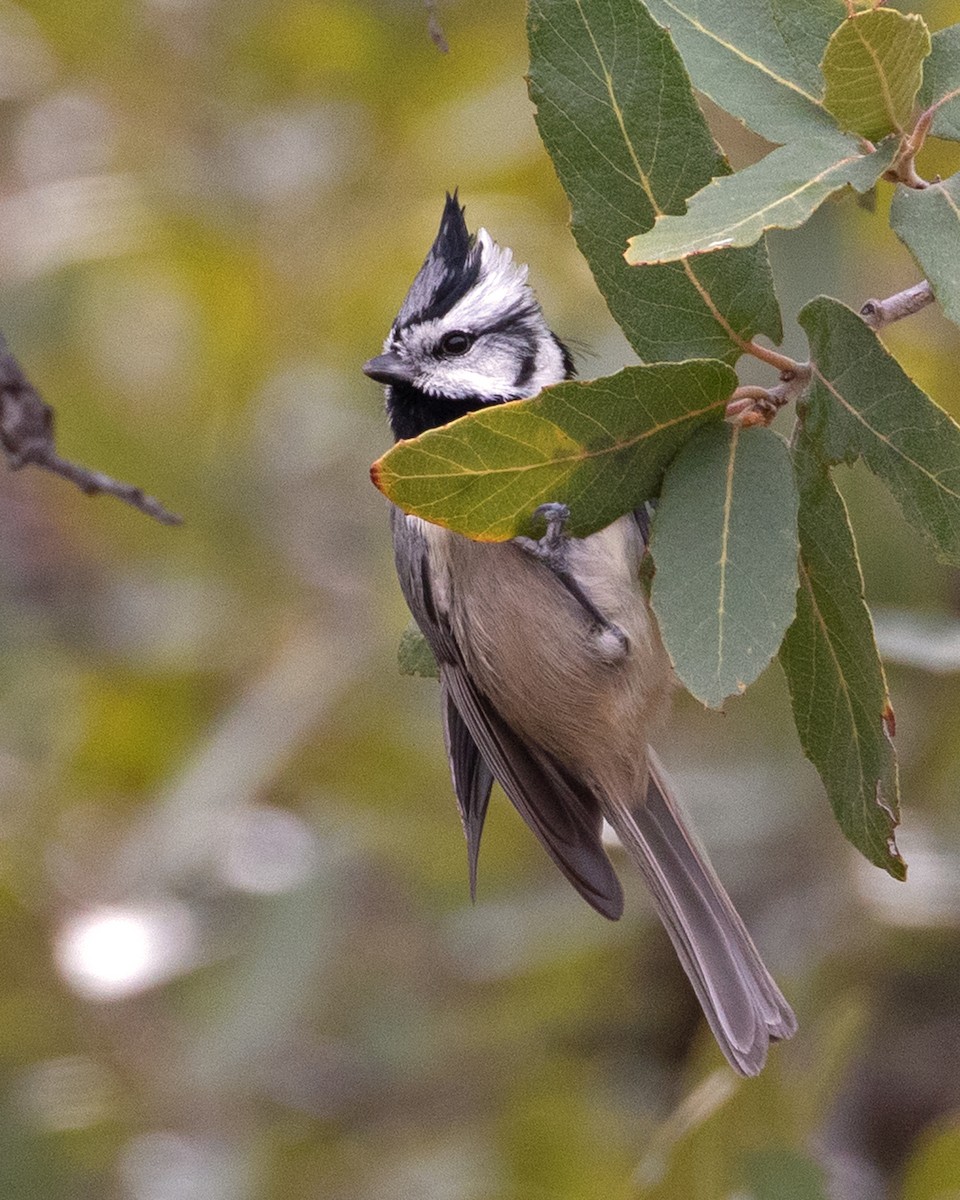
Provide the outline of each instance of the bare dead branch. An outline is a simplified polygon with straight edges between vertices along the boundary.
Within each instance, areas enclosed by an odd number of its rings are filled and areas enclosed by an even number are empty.
[[[67,479],[87,495],[110,494],[163,524],[179,525],[182,519],[137,487],[117,481],[100,472],[87,469],[60,457],[56,451],[54,439],[54,411],[42,399],[23,372],[4,339],[0,335],[0,441],[10,470],[18,470],[30,464]]]
[[[440,23],[435,0],[424,0],[424,5],[428,14],[428,30],[430,38],[441,53],[449,53],[450,48]]]

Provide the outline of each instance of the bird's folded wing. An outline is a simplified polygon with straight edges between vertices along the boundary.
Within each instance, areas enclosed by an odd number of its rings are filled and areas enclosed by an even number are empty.
[[[617,919],[623,912],[623,891],[601,843],[602,822],[596,800],[543,754],[524,744],[502,719],[487,698],[478,691],[465,668],[446,665],[441,673],[450,697],[479,752],[512,803],[568,880],[592,906],[608,918]]]
[[[443,727],[454,790],[467,843],[470,890],[471,898],[475,898],[478,856],[483,826],[493,781],[493,775],[480,753],[450,694],[447,684],[442,684]]]

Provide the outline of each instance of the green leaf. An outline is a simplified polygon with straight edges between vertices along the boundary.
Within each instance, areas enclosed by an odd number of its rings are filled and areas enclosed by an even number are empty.
[[[826,82],[824,104],[842,126],[874,141],[892,132],[903,133],[908,126],[922,78],[923,62],[931,50],[930,34],[922,18],[915,14],[904,14],[889,8],[878,8],[854,14],[844,21],[831,38],[823,59],[823,72]]]
[[[648,0],[647,6],[655,18],[670,31],[696,87],[759,134],[776,143],[805,140],[836,131],[836,124],[822,103],[823,81],[820,66],[827,44],[846,11],[842,0],[740,0],[736,3],[719,3],[715,0]]]
[[[415,623],[411,622],[401,636],[398,648],[398,663],[400,674],[419,677],[439,678],[439,670],[435,657],[419,628]]]
[[[629,268],[622,257],[629,237],[652,226],[657,214],[683,212],[685,199],[727,170],[694,98],[682,63],[669,37],[635,0],[609,0],[591,7],[574,0],[531,0],[529,11],[530,87],[540,133],[571,203],[573,233],[614,316],[639,356],[646,361],[672,361],[704,356],[734,362],[741,352],[739,342],[761,333],[779,343],[783,331],[765,247],[725,252],[696,265],[684,263],[641,270]]]
[[[898,764],[887,726],[893,719],[884,675],[864,594],[862,575],[845,504],[804,428],[796,448],[795,459],[799,487],[800,587],[797,599],[797,615],[780,649],[780,661],[786,676],[800,742],[805,754],[818,769],[841,830],[866,858],[899,879],[905,878],[905,866],[893,840],[899,812]]]
[[[613,376],[586,383],[568,382],[547,389],[532,399],[491,406],[396,446],[370,468],[374,483],[402,509],[478,540],[497,541],[535,532],[531,513],[542,502],[561,501],[570,506],[569,533],[581,537],[600,529],[657,493],[665,468],[687,438],[704,422],[720,420],[737,379],[731,368],[715,359],[628,368]]]
[[[798,318],[809,337],[814,365],[806,419],[807,431],[829,463],[852,462],[859,456],[887,484],[909,522],[930,541],[941,561],[960,566],[960,427],[906,376],[902,369],[860,317],[838,301],[820,296],[803,309]]]
[[[950,319],[960,325],[960,173],[946,180],[934,183],[924,189],[897,187],[891,204],[890,223],[895,232],[911,251],[928,279],[943,310]]]
[[[665,262],[714,251],[729,246],[743,247],[754,244],[769,227],[792,229],[804,223],[828,196],[849,184],[861,192],[868,190],[889,166],[895,151],[895,142],[874,153],[864,155],[858,140],[838,133],[814,142],[797,143],[774,150],[762,160],[730,176],[717,179],[690,199],[686,216],[660,216],[650,232],[631,238],[626,258],[629,263]]]
[[[705,428],[687,443],[668,470],[653,523],[651,549],[656,569],[651,598],[665,644],[681,682],[703,703],[718,707],[726,696],[743,691],[770,662],[794,616],[797,585],[797,495],[789,453],[781,437],[766,429],[743,429],[723,423]]]
[[[918,97],[918,104],[922,111],[937,106],[930,129],[931,134],[941,138],[960,141],[960,24],[933,33],[931,53],[924,66],[923,81]]]

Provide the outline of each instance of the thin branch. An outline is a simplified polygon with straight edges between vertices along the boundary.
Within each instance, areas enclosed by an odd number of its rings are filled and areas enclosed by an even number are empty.
[[[180,524],[182,519],[135,486],[119,482],[100,472],[86,469],[59,456],[54,444],[54,413],[33,387],[10,351],[4,339],[0,335],[0,442],[11,471],[33,465],[69,480],[88,495],[110,494],[163,524],[170,525]]]
[[[929,187],[929,182],[916,172],[915,160],[923,146],[937,110],[946,100],[957,94],[953,92],[920,114],[912,130],[902,138],[891,168],[882,177],[888,181],[901,183],[916,190],[921,190]]]
[[[935,297],[928,281],[924,280],[917,284],[885,299],[868,299],[860,310],[860,315],[868,326],[877,331],[889,324],[919,311],[934,301]]]
[[[920,114],[912,130],[902,141],[891,169],[883,177],[920,190],[929,186],[929,182],[918,175],[915,168],[915,158],[922,148],[936,114],[941,107],[955,100],[960,94],[960,88],[955,88],[943,96],[932,105]]]
[[[449,53],[450,48],[439,19],[435,0],[424,0],[424,5],[428,14],[428,32],[431,39],[440,52],[445,54]]]
[[[740,426],[769,425],[778,411],[786,405],[801,398],[806,390],[811,377],[811,363],[801,364],[786,360],[791,365],[781,370],[779,385],[769,388],[744,384],[733,391],[726,408],[725,419]],[[923,281],[885,299],[868,299],[860,310],[860,315],[867,325],[876,330],[919,311],[934,301],[935,297],[928,281]],[[754,356],[766,361],[783,360],[783,356],[765,350],[754,343],[738,342],[744,352],[765,351]]]

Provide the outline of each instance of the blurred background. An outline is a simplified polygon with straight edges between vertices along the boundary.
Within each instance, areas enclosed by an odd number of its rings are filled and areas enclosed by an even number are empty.
[[[733,895],[800,1018],[802,1032],[751,1082],[726,1069],[638,881],[627,872],[628,916],[611,926],[587,908],[556,872],[501,795],[493,798],[475,906],[468,901],[464,847],[445,765],[434,682],[399,676],[395,648],[407,619],[393,576],[384,501],[368,482],[368,464],[389,445],[380,390],[358,368],[378,347],[437,227],[444,190],[458,185],[469,214],[524,260],[556,331],[579,347],[582,374],[604,374],[632,360],[568,234],[566,204],[535,131],[525,88],[524,12],[519,0],[437,4],[450,54],[430,40],[430,10],[417,0],[0,0],[0,330],[56,413],[62,453],[145,487],[186,517],[178,530],[34,472],[0,473],[0,1195],[6,1200],[796,1200],[957,1200],[960,1178],[960,582],[920,547],[881,488],[861,470],[839,473],[855,522],[898,717],[909,883],[900,886],[856,856],[837,831],[815,773],[800,753],[777,666],[721,717],[682,701],[663,753]],[[791,352],[804,352],[792,316],[821,291],[855,305],[916,282],[918,270],[885,228],[886,188],[872,213],[849,197],[827,206],[803,232],[771,239]],[[916,379],[959,419],[958,331],[930,309],[884,335]],[[764,145],[713,111],[716,130],[737,166],[761,155]],[[941,144],[927,151],[926,174],[956,171],[960,154]],[[960,2],[918,5],[935,28],[960,20]]]

